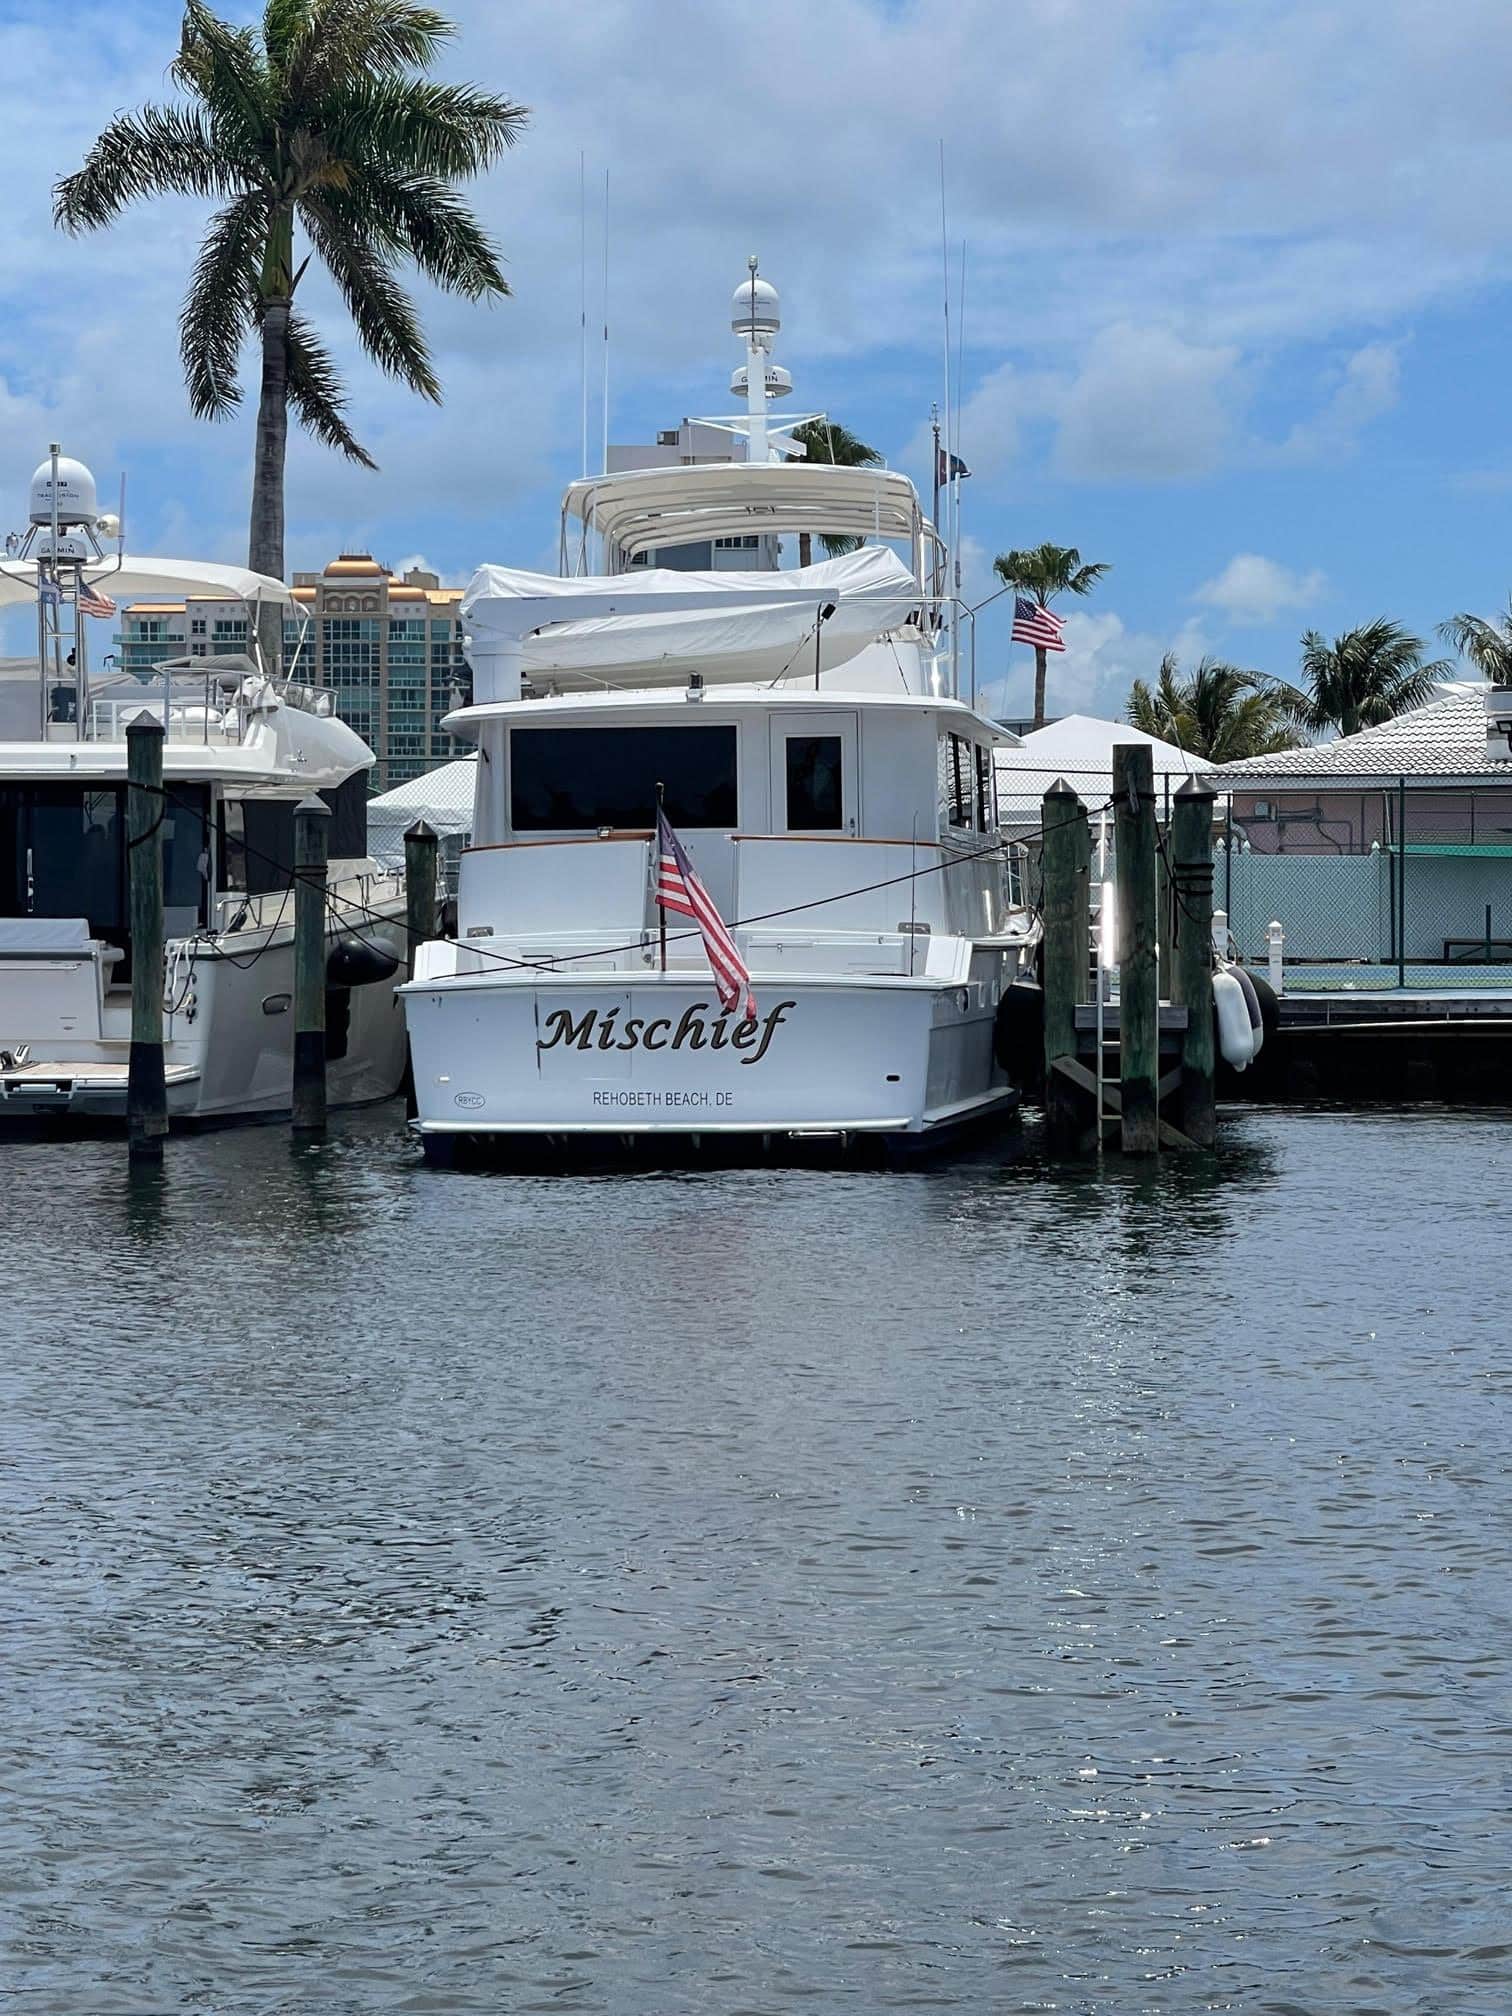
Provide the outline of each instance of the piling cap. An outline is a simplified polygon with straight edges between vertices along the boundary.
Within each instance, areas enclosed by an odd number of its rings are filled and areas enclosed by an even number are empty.
[[[1215,800],[1217,793],[1208,777],[1192,774],[1179,786],[1175,795],[1177,800],[1189,800],[1201,798],[1211,801]]]
[[[437,839],[436,832],[424,818],[420,817],[403,835],[405,842],[434,843]]]
[[[318,816],[330,818],[332,809],[318,795],[312,794],[299,802],[295,809],[296,816]]]
[[[161,737],[165,732],[159,711],[144,706],[126,725],[126,736],[149,734],[155,734]]]
[[[1076,792],[1064,776],[1059,776],[1044,793],[1045,799],[1054,798],[1080,802]]]

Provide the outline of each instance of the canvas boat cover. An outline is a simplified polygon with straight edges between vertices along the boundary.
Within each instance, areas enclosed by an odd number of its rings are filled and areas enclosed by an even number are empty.
[[[612,576],[559,578],[486,565],[474,577],[462,601],[463,620],[475,632],[514,628],[508,605],[522,598],[594,596],[605,603],[604,616],[574,620],[526,638],[523,670],[528,681],[557,688],[680,684],[696,669],[710,684],[812,679],[815,667],[815,626],[820,608],[833,604],[833,613],[819,625],[820,668],[843,665],[883,633],[900,629],[925,600],[910,570],[890,547],[867,546],[833,560],[782,572],[693,572],[639,568]],[[696,595],[702,590],[721,599],[718,607],[638,615],[637,599],[653,595]],[[778,605],[729,606],[728,597],[745,591],[762,598],[783,597]]]
[[[179,599],[189,596],[211,596],[231,600],[292,604],[291,591],[280,581],[235,564],[127,555],[87,564],[83,571],[88,582],[120,605],[134,600]],[[36,601],[37,565],[33,559],[0,559],[0,606]]]

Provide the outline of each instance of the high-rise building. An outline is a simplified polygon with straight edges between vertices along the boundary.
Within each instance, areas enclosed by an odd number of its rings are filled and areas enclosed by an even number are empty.
[[[344,552],[318,573],[295,573],[292,593],[301,613],[284,621],[284,671],[332,691],[340,715],[374,750],[378,760],[371,783],[375,791],[406,781],[464,752],[466,746],[441,731],[441,719],[470,692],[471,678],[463,656],[459,589],[442,588],[436,575],[415,568],[398,578],[366,552]],[[117,663],[143,676],[170,657],[200,657],[247,649],[246,605],[195,597],[185,602],[137,603],[124,608],[116,645]]]

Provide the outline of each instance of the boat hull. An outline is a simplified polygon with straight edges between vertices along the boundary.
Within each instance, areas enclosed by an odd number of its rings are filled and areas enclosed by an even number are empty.
[[[754,977],[755,1018],[723,1014],[706,978],[683,973],[415,982],[404,989],[418,1128],[429,1146],[453,1137],[599,1136],[649,1140],[665,1136],[922,1137],[1013,1110],[1015,1096],[994,1058],[994,1020],[1009,961],[997,952],[979,955],[965,984],[945,986],[921,979]]]

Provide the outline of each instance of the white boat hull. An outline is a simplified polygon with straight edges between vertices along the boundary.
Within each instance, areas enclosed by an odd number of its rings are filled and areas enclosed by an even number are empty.
[[[293,1041],[293,943],[286,933],[259,949],[260,936],[241,949],[233,937],[220,952],[197,951],[191,979],[186,968],[169,978],[176,1010],[165,1018],[164,1066],[169,1116],[183,1121],[225,1121],[285,1114],[291,1105]],[[25,962],[0,956],[0,1124],[58,1116],[96,1122],[125,1122],[129,1052],[129,1009],[112,1000],[102,1016],[96,1004],[97,990],[87,955]],[[332,1106],[367,1103],[396,1095],[402,1084],[405,1060],[404,1022],[394,979],[351,988],[346,1030],[328,1030],[327,1092]],[[403,923],[364,925],[364,933],[403,959]]]
[[[538,1135],[922,1135],[1012,1109],[1015,1096],[993,1055],[996,1005],[1010,976],[1008,953],[979,952],[964,986],[920,978],[809,978],[755,974],[756,1019],[723,1016],[708,980],[683,972],[413,983],[404,989],[419,1130],[424,1137]]]

